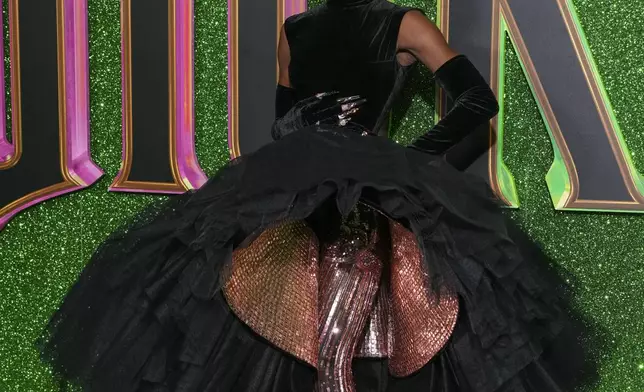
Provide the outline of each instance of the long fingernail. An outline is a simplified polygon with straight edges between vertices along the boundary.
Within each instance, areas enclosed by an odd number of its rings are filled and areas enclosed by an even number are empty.
[[[363,99],[363,100],[353,102],[345,104],[341,106],[342,111],[346,111],[360,106],[361,105],[367,101]]]
[[[354,108],[350,109],[344,110],[343,111],[339,116],[340,117],[345,117],[349,115],[357,113],[359,110],[359,108]]]
[[[317,98],[320,99],[324,98],[325,97],[334,95],[340,93],[336,91],[332,91],[330,92],[325,92],[317,94],[316,95]]]
[[[353,108],[356,105],[353,103],[347,103],[349,104],[344,104],[341,106],[341,110],[344,112]]]
[[[345,113],[345,115],[351,115],[357,113],[359,110],[359,108],[354,108],[350,110]]]
[[[337,99],[337,102],[342,103],[352,101],[360,98],[360,96],[358,95],[354,95],[356,96],[345,97]]]

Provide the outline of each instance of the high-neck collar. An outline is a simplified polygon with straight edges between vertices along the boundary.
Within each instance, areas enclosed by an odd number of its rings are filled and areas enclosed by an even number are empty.
[[[336,7],[346,8],[359,6],[368,4],[379,0],[327,0],[327,4]]]

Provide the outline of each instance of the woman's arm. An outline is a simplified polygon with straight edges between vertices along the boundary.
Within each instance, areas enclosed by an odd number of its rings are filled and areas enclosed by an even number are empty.
[[[437,81],[454,103],[452,109],[428,132],[417,139],[410,147],[434,155],[444,155],[451,164],[459,169],[464,170],[489,148],[488,128],[481,127],[498,113],[498,104],[496,98],[483,77],[466,57],[458,54],[450,48],[439,29],[421,13],[417,11],[410,11],[403,17],[398,38],[398,48],[400,52],[410,54],[420,61],[434,73]],[[463,144],[464,148],[460,148],[457,144]]]
[[[438,28],[424,15],[418,11],[409,11],[404,16],[401,23],[398,39],[398,51],[404,53],[409,53],[424,64],[433,74],[443,65],[448,61],[458,55],[447,43],[444,37]]]
[[[279,73],[278,78],[278,83],[285,87],[290,87],[289,69],[290,61],[290,50],[288,42],[285,31],[285,27],[282,26],[278,43],[278,69]]]
[[[295,92],[290,85],[289,69],[290,59],[290,50],[284,26],[282,26],[279,39],[277,55],[278,59],[278,84],[276,92],[275,111],[275,115],[276,119],[284,116],[296,103],[296,96]]]

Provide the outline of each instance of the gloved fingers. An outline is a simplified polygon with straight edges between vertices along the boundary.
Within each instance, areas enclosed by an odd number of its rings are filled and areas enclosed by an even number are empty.
[[[327,123],[329,119],[335,118],[341,120],[357,112],[366,101],[366,100],[359,97],[348,97],[337,101],[332,105],[321,109],[311,114],[311,119],[313,123],[323,122]]]

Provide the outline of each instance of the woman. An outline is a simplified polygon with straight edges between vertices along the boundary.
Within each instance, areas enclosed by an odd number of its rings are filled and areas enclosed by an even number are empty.
[[[280,77],[277,92],[277,118],[272,129],[276,142],[230,163],[197,192],[181,196],[160,209],[152,209],[135,224],[115,234],[101,246],[53,318],[42,341],[43,355],[62,379],[77,382],[88,391],[479,391],[569,391],[578,383],[577,372],[585,361],[557,282],[547,273],[545,257],[506,223],[485,184],[454,169],[439,157],[497,112],[497,103],[488,86],[467,58],[450,49],[438,30],[417,10],[399,7],[382,0],[328,0],[327,4],[286,21],[279,44]],[[433,129],[406,148],[374,135],[386,133],[388,114],[412,64],[418,61],[429,68],[455,105]],[[469,154],[451,162],[458,167],[466,166]]]

